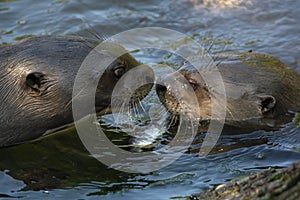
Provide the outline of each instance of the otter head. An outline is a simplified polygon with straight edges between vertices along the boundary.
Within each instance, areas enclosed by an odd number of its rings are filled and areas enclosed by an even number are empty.
[[[80,67],[87,55],[91,52],[92,48],[90,44],[96,45],[97,42],[78,37],[60,36],[41,36],[27,39],[17,44],[4,47],[0,50],[1,69],[0,78],[0,91],[1,95],[0,100],[1,111],[0,116],[1,127],[0,140],[0,146],[6,146],[34,139],[42,135],[47,131],[73,122],[72,109],[72,96],[74,81]],[[116,53],[125,52],[118,57],[109,65],[103,66],[101,61],[94,70],[84,74],[82,81],[83,91],[87,91],[92,84],[98,85],[94,96],[95,100],[95,110],[88,110],[85,114],[104,111],[110,106],[111,100],[111,95],[115,85],[118,81],[127,71],[140,65],[141,64],[125,51],[124,48],[116,44],[109,44],[112,51],[100,51],[97,55],[99,60],[104,62],[107,58],[112,57]],[[136,91],[136,95],[141,99],[148,93],[152,86],[148,85]],[[143,74],[140,78],[154,79],[152,70],[148,67],[144,66]],[[84,96],[86,92],[75,94],[75,98]],[[101,77],[98,76],[102,66],[105,67]]]
[[[185,112],[189,112],[191,117],[195,116],[201,121],[219,120],[221,117],[225,118],[225,126],[239,129],[234,131],[239,131],[248,132],[254,130],[275,126],[273,119],[280,115],[288,110],[286,106],[279,102],[277,98],[281,99],[279,93],[286,90],[282,86],[281,81],[273,82],[268,80],[276,78],[257,77],[249,77],[249,73],[254,71],[258,74],[269,73],[266,69],[255,69],[251,66],[245,66],[246,64],[236,60],[227,56],[226,60],[218,68],[225,88],[226,102],[224,102],[223,94],[219,94],[215,88],[218,81],[210,81],[209,85],[205,82],[203,77],[214,77],[209,68],[203,68],[204,70],[200,72],[188,64],[185,64],[176,72],[181,74],[185,81],[178,81],[172,73],[162,80],[162,84],[156,84],[156,90],[160,99],[169,111],[174,115],[181,115]],[[192,94],[196,96],[198,103],[198,108],[193,105],[188,105],[181,100],[192,98]],[[185,85],[187,82],[193,90],[187,93]],[[183,98],[178,98],[178,93],[181,93]],[[223,116],[221,111],[222,109],[226,112]],[[214,107],[214,113],[211,112]]]

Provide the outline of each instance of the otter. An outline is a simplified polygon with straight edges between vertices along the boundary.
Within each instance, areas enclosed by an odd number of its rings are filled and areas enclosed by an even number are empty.
[[[15,44],[4,46],[0,48],[0,107],[0,147],[8,146],[23,143],[37,138],[58,128],[73,122],[72,109],[72,94],[74,81],[77,73],[81,65],[85,58],[100,41],[95,39],[90,39],[77,36],[53,35],[51,36],[37,36],[25,39]],[[99,66],[102,67],[107,67],[99,80],[96,75],[97,71],[86,74],[85,81],[87,86],[95,81],[98,85],[95,97],[95,107],[97,113],[102,114],[106,112],[110,105],[112,92],[114,87],[123,74],[135,67],[142,64],[135,59],[121,46],[115,43],[107,42],[108,51],[98,51],[97,54],[101,60],[119,53],[124,53],[108,66]],[[153,71],[149,66],[142,65],[143,70],[137,76],[141,79],[154,79]],[[138,99],[142,99],[150,90],[153,86],[149,84],[138,91],[135,95]]]
[[[217,63],[217,68],[223,80],[226,96],[226,114],[224,128],[222,133],[227,134],[248,133],[257,130],[277,130],[284,124],[292,120],[296,112],[300,112],[300,75],[295,71],[274,57],[269,55],[252,52],[234,52],[230,53],[221,53],[213,56],[214,62]],[[203,74],[198,72],[188,61],[180,67],[178,71],[186,80],[191,86],[199,105],[199,110],[197,114],[199,117],[200,123],[198,131],[205,132],[210,121],[219,119],[212,119],[211,110],[212,106],[220,106],[225,103],[217,100],[212,103],[213,98],[218,98],[210,92],[214,89],[210,88],[204,81],[203,77],[209,73],[209,67],[203,70]],[[175,98],[174,92],[183,92],[184,89],[177,87],[173,88],[167,80],[173,78],[171,73],[161,82],[165,84],[156,84],[156,90],[159,98],[171,114],[175,116],[188,112],[192,113],[194,110],[188,106],[183,105],[180,98]]]

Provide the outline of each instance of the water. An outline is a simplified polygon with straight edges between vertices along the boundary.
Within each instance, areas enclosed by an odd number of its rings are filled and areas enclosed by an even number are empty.
[[[196,153],[186,154],[170,165],[158,171],[146,174],[129,174],[109,169],[91,157],[81,144],[74,129],[68,130],[60,134],[32,143],[0,150],[0,198],[5,199],[9,196],[24,199],[155,199],[183,198],[206,188],[249,173],[272,167],[284,167],[300,159],[300,143],[299,128],[290,123],[277,132],[268,132],[260,131],[247,135],[222,137],[219,146],[212,155],[200,159]],[[151,26],[170,28],[191,36],[207,48],[214,42],[210,52],[231,51],[252,51],[267,53],[273,55],[300,72],[300,27],[298,23],[300,16],[299,10],[300,2],[289,0],[284,1],[276,0],[263,1],[255,0],[225,0],[221,1],[197,0],[176,0],[168,1],[148,0],[140,1],[134,0],[129,2],[116,0],[102,1],[79,0],[75,1],[68,0],[38,1],[27,0],[19,1],[0,1],[0,43],[4,44],[14,42],[29,35],[52,34],[74,34],[90,36],[87,30],[93,30],[103,37],[108,37],[119,32],[133,28]],[[172,56],[159,56],[158,52],[149,55],[140,52],[133,55],[139,60],[152,66],[176,64]],[[127,140],[127,136],[120,134],[116,136],[112,132],[112,136],[117,141]]]

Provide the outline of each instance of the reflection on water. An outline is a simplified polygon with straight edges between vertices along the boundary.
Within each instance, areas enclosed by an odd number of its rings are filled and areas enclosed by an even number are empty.
[[[8,2],[12,2],[17,1],[19,0],[0,0],[0,3]]]
[[[23,196],[31,198],[36,195],[47,199],[56,198],[62,195],[69,197],[83,198],[101,195],[101,199],[130,199],[148,194],[144,199],[166,199],[177,196],[189,195],[209,186],[219,184],[230,179],[273,166],[278,167],[286,167],[296,160],[300,159],[299,147],[300,142],[299,127],[295,127],[290,123],[280,131],[270,132],[258,131],[250,134],[231,136],[222,136],[210,155],[204,158],[198,159],[198,148],[205,135],[200,135],[187,153],[171,165],[152,173],[144,174],[129,174],[114,170],[104,165],[90,155],[83,146],[73,126],[72,127],[37,141],[0,150],[0,185],[6,185],[0,187],[0,197],[7,195],[14,197]],[[115,131],[111,126],[106,126],[105,130],[108,137],[120,147],[130,142],[125,133]]]
[[[95,159],[91,157],[81,142],[76,132],[74,127],[72,127],[34,142],[1,149],[0,154],[1,161],[0,164],[0,170],[6,171],[6,174],[24,182],[23,188],[17,188],[24,191],[31,190],[46,190],[58,188],[74,187],[81,183],[87,183],[98,180],[104,182],[110,183],[126,181],[131,175],[108,169],[107,166],[103,165]],[[4,187],[0,187],[0,193],[11,192],[10,189],[6,192]],[[17,187],[21,187],[19,183]]]

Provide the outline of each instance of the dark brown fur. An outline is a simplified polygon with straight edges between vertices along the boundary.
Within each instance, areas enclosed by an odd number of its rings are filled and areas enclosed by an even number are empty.
[[[78,70],[85,58],[90,52],[100,41],[73,36],[40,36],[23,40],[16,44],[5,46],[0,48],[0,122],[0,147],[20,143],[37,138],[42,135],[47,131],[73,122],[72,109],[72,94],[74,81]],[[114,86],[120,77],[116,75],[116,69],[120,67],[124,68],[124,73],[134,67],[141,64],[128,54],[124,54],[113,62],[105,71],[100,81],[99,80],[96,73],[92,72],[85,77],[86,86],[95,83],[99,83],[96,94],[96,108],[98,112],[106,109],[110,104],[111,96]],[[115,53],[121,52],[125,52],[124,48],[116,44],[110,43],[111,52],[99,52],[100,59]],[[153,74],[149,73],[144,77],[153,78]],[[151,88],[144,88],[148,90]]]
[[[215,63],[219,63],[218,69],[223,79],[226,95],[227,102],[225,124],[226,132],[232,133],[236,132],[241,133],[262,129],[271,130],[279,128],[283,124],[291,120],[292,115],[288,115],[289,111],[296,112],[300,111],[300,75],[292,69],[277,59],[269,55],[254,53],[224,53],[215,55]],[[212,104],[212,99],[217,97],[211,93],[213,87],[207,86],[203,81],[203,76],[209,75],[209,68],[204,71],[201,74],[190,65],[187,64],[178,70],[187,80],[192,86],[198,100],[200,113],[199,114],[201,121],[210,120],[219,120],[217,119],[211,119],[211,106],[221,106],[225,102],[216,101],[216,104]],[[160,98],[164,103],[170,112],[176,115],[180,115],[182,111],[180,100],[176,100],[171,90],[158,85],[157,90]],[[184,112],[194,112],[192,110]],[[173,76],[170,75],[169,79]]]

